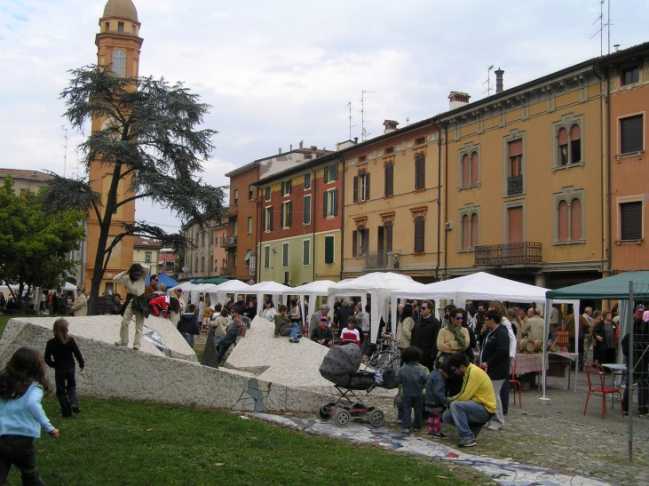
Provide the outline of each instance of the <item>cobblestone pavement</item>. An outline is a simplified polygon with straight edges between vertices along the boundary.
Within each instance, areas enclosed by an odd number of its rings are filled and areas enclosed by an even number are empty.
[[[505,459],[509,458],[527,464],[549,468],[566,474],[597,478],[612,484],[629,485],[649,485],[649,417],[634,417],[634,453],[632,465],[627,461],[627,419],[621,416],[620,401],[615,401],[613,410],[609,399],[607,405],[607,414],[603,419],[600,415],[601,396],[591,397],[588,413],[584,417],[583,410],[586,394],[584,383],[580,378],[577,392],[566,390],[566,383],[564,379],[549,378],[548,401],[539,400],[540,394],[536,389],[523,391],[522,407],[511,404],[505,427],[499,432],[483,429],[478,438],[478,446],[471,453]],[[393,405],[385,399],[381,407],[386,413],[388,422],[396,427],[396,418]],[[448,438],[441,440],[442,444],[454,447],[457,439],[452,428],[448,431]]]
[[[526,486],[539,485],[556,486],[568,484],[579,486],[603,486],[607,483],[575,475],[566,475],[544,468],[527,465],[508,459],[497,459],[480,455],[468,454],[440,443],[419,437],[405,435],[387,428],[374,429],[364,424],[357,423],[342,427],[321,420],[263,414],[253,414],[257,418],[272,423],[319,435],[348,440],[358,443],[372,445],[395,451],[443,461],[456,465],[472,468],[499,484],[510,486]]]

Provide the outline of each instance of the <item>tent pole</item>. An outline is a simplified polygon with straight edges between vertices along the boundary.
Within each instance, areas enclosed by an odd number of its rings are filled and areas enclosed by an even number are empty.
[[[632,388],[634,369],[634,357],[633,353],[634,347],[634,306],[635,308],[634,297],[633,282],[629,281],[629,294],[627,316],[627,331],[629,336],[628,343],[627,378],[626,382],[627,390],[628,434],[628,459],[631,464],[633,458],[633,392]]]
[[[577,392],[577,385],[579,369],[579,349],[580,311],[581,311],[580,304],[580,300],[573,302],[573,312],[575,316],[575,352],[576,356],[574,378],[574,391]]]
[[[546,379],[547,371],[546,373],[547,361],[547,338],[549,327],[549,320],[552,300],[546,298],[545,304],[544,323],[544,331],[542,345],[542,374],[541,372],[542,380],[542,396],[538,399],[548,401],[551,399],[546,395]]]

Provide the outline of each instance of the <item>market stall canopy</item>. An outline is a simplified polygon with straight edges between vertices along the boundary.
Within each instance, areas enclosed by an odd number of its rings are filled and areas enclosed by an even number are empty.
[[[415,290],[423,287],[423,284],[418,283],[409,276],[391,272],[373,272],[351,279],[341,281],[332,286],[329,293],[332,295],[355,295],[360,292],[385,291],[404,289],[407,290]]]
[[[329,294],[329,289],[336,285],[336,282],[328,280],[320,280],[318,281],[314,281],[285,291],[286,295],[308,295],[325,296]]]
[[[629,284],[633,282],[633,291],[635,299],[649,299],[649,271],[636,271],[634,272],[626,272],[592,281],[549,291],[547,293],[547,297],[554,300],[559,299],[614,299],[627,300],[629,297]]]
[[[243,293],[249,290],[251,286],[239,280],[229,280],[216,286],[215,292],[222,293]]]
[[[198,278],[192,279],[192,283],[199,284],[211,284],[218,285],[228,281],[228,279],[224,277],[204,277],[202,278]]]
[[[263,281],[249,287],[248,293],[261,293],[267,295],[278,295],[283,294],[287,291],[292,289],[285,285],[272,281]]]
[[[417,289],[410,290],[406,289],[393,291],[391,296],[399,298],[424,299],[452,299],[457,303],[462,303],[468,300],[497,300],[511,302],[536,302],[541,303],[545,302],[547,289],[511,280],[484,272],[478,272],[473,274],[424,285]]]

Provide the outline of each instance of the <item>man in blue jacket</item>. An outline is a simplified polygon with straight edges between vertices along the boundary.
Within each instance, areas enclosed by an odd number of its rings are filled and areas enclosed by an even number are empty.
[[[500,324],[502,316],[495,310],[488,310],[485,316],[485,325],[487,329],[487,333],[483,342],[480,358],[480,365],[487,373],[493,384],[495,393],[497,400],[497,408],[496,413],[487,426],[491,430],[499,430],[505,425],[503,407],[500,397],[500,391],[504,383],[508,378],[510,360],[509,353],[509,336],[507,328]]]

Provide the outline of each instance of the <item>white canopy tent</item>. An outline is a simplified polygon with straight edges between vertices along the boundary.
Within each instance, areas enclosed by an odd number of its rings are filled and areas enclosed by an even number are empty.
[[[365,307],[368,293],[371,297],[370,319],[371,331],[371,341],[375,343],[378,336],[379,326],[381,318],[387,319],[389,315],[388,307],[390,302],[390,292],[400,290],[413,292],[424,286],[415,281],[409,276],[391,272],[375,272],[339,282],[329,289],[330,302],[336,297],[348,297],[357,296],[361,298],[363,307]]]
[[[239,280],[229,280],[218,285],[210,284],[206,285],[212,285],[208,291],[211,298],[216,302],[223,304],[226,302],[228,295],[233,295],[236,302],[238,295],[244,293],[249,290],[251,286]]]
[[[318,280],[287,290],[284,295],[289,296],[289,295],[298,296],[300,301],[300,309],[304,310],[305,298],[309,296],[307,315],[302,314],[303,327],[307,322],[307,317],[315,314],[316,297],[328,297],[330,288],[336,285],[336,282],[328,280]]]
[[[274,305],[277,307],[279,300],[282,303],[286,303],[285,292],[290,290],[291,288],[285,285],[271,281],[263,281],[251,286],[245,291],[243,291],[237,293],[247,295],[254,294],[257,298],[257,314],[260,314],[263,309],[263,297],[268,294],[272,297]]]

